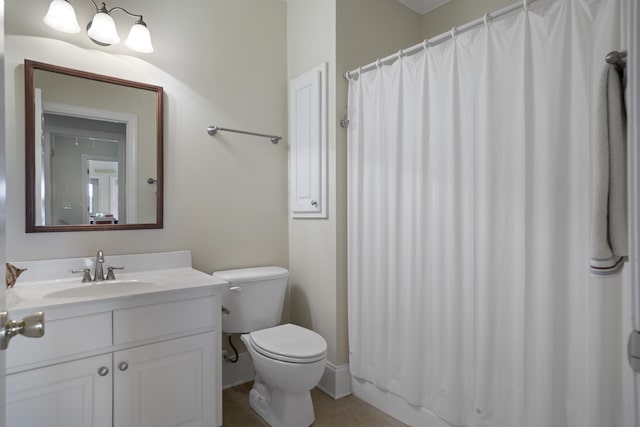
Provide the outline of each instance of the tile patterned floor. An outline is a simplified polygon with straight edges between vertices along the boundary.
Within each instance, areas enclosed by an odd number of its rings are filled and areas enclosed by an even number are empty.
[[[316,427],[407,427],[404,424],[352,395],[335,400],[317,388],[311,391],[316,420],[312,426]],[[263,427],[268,425],[249,407],[248,398],[252,383],[246,383],[223,391],[223,427]]]

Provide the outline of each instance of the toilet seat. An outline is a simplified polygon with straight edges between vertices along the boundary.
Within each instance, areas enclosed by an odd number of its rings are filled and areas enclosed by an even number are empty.
[[[285,362],[294,363],[312,363],[321,360],[326,356],[327,346],[326,342],[322,336],[311,330],[292,324],[287,324],[252,332],[249,335],[253,348],[259,353],[269,358]]]

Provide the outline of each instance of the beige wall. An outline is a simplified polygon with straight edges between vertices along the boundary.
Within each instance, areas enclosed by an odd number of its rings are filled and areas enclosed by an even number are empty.
[[[336,0],[320,2],[316,0],[288,0],[287,20],[288,64],[289,80],[324,62],[329,62],[328,136],[329,142],[329,178],[328,195],[329,219],[289,219],[289,236],[291,280],[290,321],[312,328],[322,334],[328,342],[328,361],[336,365],[348,364],[347,319],[346,196],[346,131],[338,126],[346,106],[347,83],[343,76],[346,71],[402,48],[420,42],[420,17],[394,0]]]
[[[328,145],[329,149],[328,164],[328,219],[289,219],[289,264],[291,273],[290,314],[291,321],[319,332],[328,342],[328,362],[336,363],[337,348],[336,303],[336,182],[335,170],[336,160],[335,102],[336,68],[336,34],[335,23],[336,9],[335,0],[318,1],[314,0],[287,0],[287,37],[288,79],[291,80],[323,62],[328,62]]]
[[[338,92],[346,94],[346,79],[343,78],[345,72],[367,64],[396,52],[401,49],[409,47],[422,41],[421,28],[421,21],[423,17],[394,0],[337,0],[337,45],[338,61],[342,69],[341,82],[344,83],[345,90]]]
[[[126,9],[142,12],[152,34],[155,52],[151,54],[136,54],[121,45],[104,48],[92,44],[84,33],[72,35],[56,32],[41,24],[50,0],[33,0],[28,2],[7,2],[5,21],[7,34],[5,67],[7,135],[7,260],[29,260],[92,255],[101,248],[107,255],[185,249],[192,250],[195,267],[204,271],[255,265],[288,265],[287,188],[287,143],[273,145],[266,139],[223,133],[213,138],[206,133],[206,127],[213,124],[286,136],[287,122],[286,4],[279,0],[193,0],[186,6],[180,2],[158,2],[151,0],[129,0]],[[26,58],[163,86],[165,91],[165,178],[164,229],[158,230],[26,234],[24,220],[24,112],[22,62]],[[91,2],[73,2],[82,27],[91,18]],[[124,14],[115,14],[123,39],[131,24]]]
[[[346,105],[347,83],[343,73],[509,4],[508,0],[456,0],[422,17],[392,0],[287,0],[192,0],[187,8],[178,2],[129,1],[126,8],[143,12],[153,36],[156,51],[151,55],[133,54],[121,45],[108,48],[95,47],[83,34],[69,35],[55,32],[41,24],[50,0],[6,3],[6,41],[7,167],[7,259],[15,261],[92,255],[99,248],[118,254],[185,249],[193,251],[194,266],[204,271],[246,266],[275,264],[291,268],[290,320],[320,332],[329,343],[328,360],[337,366],[348,362],[347,334],[346,229],[346,132],[337,125]],[[26,58],[158,85],[165,88],[165,227],[161,230],[24,234],[24,107],[21,63]],[[329,219],[290,219],[287,208],[288,150],[286,138],[278,146],[257,138],[222,133],[213,138],[206,134],[206,126],[213,124],[287,136],[287,81],[324,62],[329,62],[328,136],[329,140]],[[91,4],[74,3],[81,24],[90,20]],[[126,17],[116,16],[121,35],[126,35]]]
[[[450,30],[455,26],[459,26],[479,18],[483,17],[485,13],[491,13],[510,5],[514,3],[514,0],[451,0],[451,1],[436,9],[424,15],[422,19],[422,38],[424,39],[433,37]]]

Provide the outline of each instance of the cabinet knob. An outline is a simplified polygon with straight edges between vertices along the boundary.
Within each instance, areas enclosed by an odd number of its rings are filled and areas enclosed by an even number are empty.
[[[314,200],[312,200],[311,203],[312,206],[317,207],[318,205],[318,203]]]
[[[120,362],[118,366],[121,371],[126,371],[128,369],[128,365],[127,362]]]
[[[103,366],[98,369],[98,373],[100,376],[104,376],[108,375],[109,371],[109,369],[108,368]]]

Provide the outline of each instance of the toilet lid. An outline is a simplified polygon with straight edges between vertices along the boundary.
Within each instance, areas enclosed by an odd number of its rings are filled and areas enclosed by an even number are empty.
[[[289,362],[310,363],[321,359],[326,356],[327,344],[323,337],[315,332],[299,326],[291,324],[287,324],[252,332],[249,334],[255,349],[267,357]]]

